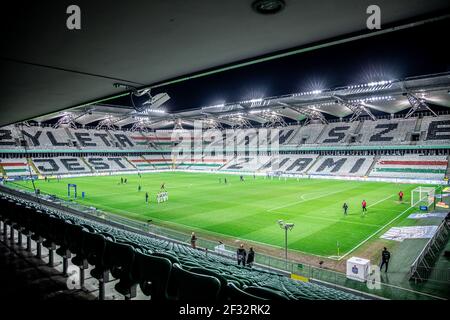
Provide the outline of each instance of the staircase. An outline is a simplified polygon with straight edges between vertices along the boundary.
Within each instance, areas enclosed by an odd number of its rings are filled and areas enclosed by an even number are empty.
[[[76,140],[75,137],[74,137],[69,129],[70,128],[65,127],[67,128],[64,128],[64,129],[66,132],[68,136],[71,140]]]
[[[446,177],[450,177],[450,154],[447,158],[448,164],[447,162]]]
[[[1,164],[0,165],[0,172],[3,178],[6,178],[7,176],[6,172]]]
[[[421,129],[422,122],[423,118],[419,117],[417,117],[417,120],[415,126],[414,132],[419,132]]]
[[[38,169],[33,162],[31,158],[27,158],[27,162],[29,166],[33,169],[38,176],[42,176],[42,175]]]
[[[318,140],[319,142],[322,136],[325,132],[328,126],[325,123],[323,127],[323,128],[317,138],[315,139],[314,144],[318,143]]]
[[[139,171],[139,170],[135,164],[130,161],[127,157],[122,157],[124,158],[126,162],[128,162],[131,166],[132,167],[137,170]]]
[[[163,156],[165,155],[161,154],[162,158],[163,159],[164,159],[166,163],[170,163],[170,161],[166,161],[168,160]],[[160,142],[158,138],[158,135],[155,133],[156,142]],[[167,165],[167,168],[172,169],[170,165]]]
[[[299,131],[301,130],[301,127],[294,129],[294,132],[292,134],[284,144],[287,145],[291,144]]]
[[[69,129],[69,128],[65,127],[67,128],[64,128],[65,131],[71,142],[72,141],[76,141],[78,140],[74,137]],[[82,148],[80,144],[78,142],[76,146],[77,148],[77,149],[81,150]],[[72,143],[71,144],[72,146]]]
[[[151,166],[151,168],[156,169],[158,169],[158,167],[154,166],[153,163],[147,161],[149,160],[147,159],[142,155],[139,157],[143,158],[141,159],[144,160],[146,164],[150,164]]]
[[[226,166],[237,157],[232,156],[234,157],[231,157],[229,161],[227,161],[221,166],[216,170],[219,171],[221,170]]]
[[[315,164],[323,157],[319,155],[313,162],[309,167],[305,173],[305,174],[309,174],[310,170],[315,166]]]
[[[115,147],[116,145],[116,141],[112,134],[111,134],[109,130],[105,130],[111,140],[113,146]],[[123,150],[123,147],[119,144],[117,144],[119,148],[119,149]]]
[[[91,170],[91,173],[97,173],[97,172],[86,160],[83,156],[80,156],[81,161]]]
[[[372,163],[367,171],[364,176],[369,176],[369,175],[379,160],[381,156],[380,155],[376,155],[374,158],[374,159]]]
[[[365,121],[359,121],[359,122],[353,134],[356,135],[358,135],[360,132],[363,126],[364,122]]]

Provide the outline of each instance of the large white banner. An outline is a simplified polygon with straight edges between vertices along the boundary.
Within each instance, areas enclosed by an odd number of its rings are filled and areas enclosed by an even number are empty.
[[[384,234],[380,238],[397,241],[401,242],[406,239],[421,239],[432,238],[436,232],[439,226],[415,226],[411,227],[394,227],[390,229]]]

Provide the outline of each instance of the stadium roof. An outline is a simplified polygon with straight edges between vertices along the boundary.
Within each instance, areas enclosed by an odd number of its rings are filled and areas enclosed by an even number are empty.
[[[103,104],[94,104],[70,109],[63,113],[59,112],[36,118],[37,122],[42,122],[70,115],[72,121],[82,125],[88,125],[106,119],[114,125],[119,127],[138,123],[142,126],[150,129],[171,128],[178,126],[192,127],[195,121],[203,120],[203,126],[219,126],[224,125],[241,127],[244,122],[263,126],[282,125],[287,122],[298,121],[308,118],[326,121],[328,115],[341,118],[356,114],[360,111],[362,116],[366,116],[376,111],[388,114],[393,114],[409,109],[426,110],[428,106],[437,106],[450,108],[450,73],[446,73],[396,80],[386,80],[377,82],[353,84],[343,87],[317,91],[293,93],[288,95],[241,101],[226,104],[209,106],[177,112],[169,113],[162,112],[164,108],[147,109],[142,112],[137,111],[131,107]]]
[[[82,30],[70,31],[66,28],[66,9],[70,2],[32,2],[25,5],[21,2],[10,2],[2,7],[1,27],[3,34],[2,39],[7,45],[2,48],[0,67],[2,73],[0,103],[1,112],[0,125],[21,121],[45,114],[92,102],[104,97],[119,95],[127,90],[112,85],[117,82],[140,88],[227,65],[292,48],[297,48],[314,43],[325,43],[330,39],[342,39],[351,34],[368,34],[365,11],[372,1],[286,1],[286,8],[278,14],[269,17],[261,15],[251,9],[252,0],[232,0],[222,1],[200,0],[191,1],[173,0],[169,1],[125,1],[112,3],[108,1],[77,1],[82,13]],[[382,8],[382,20],[384,26],[399,24],[403,21],[438,12],[449,7],[446,0],[403,0],[395,1],[381,0],[376,3]],[[280,101],[290,104],[302,104],[304,98],[291,98]],[[288,106],[283,112],[285,116],[296,118],[298,113]],[[328,111],[344,116],[349,110],[333,107]],[[95,117],[84,116],[78,120],[87,123]],[[101,111],[105,106],[95,105],[96,111]],[[391,103],[399,109],[405,106],[401,104]],[[256,121],[261,117],[253,114],[252,119]]]

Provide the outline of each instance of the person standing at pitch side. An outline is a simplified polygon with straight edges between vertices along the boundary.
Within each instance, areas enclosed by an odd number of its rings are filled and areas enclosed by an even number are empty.
[[[383,265],[385,265],[385,272],[387,273],[389,261],[391,256],[390,252],[388,251],[386,247],[384,247],[384,251],[383,249],[381,256],[382,260],[380,267],[380,272],[382,269]]]

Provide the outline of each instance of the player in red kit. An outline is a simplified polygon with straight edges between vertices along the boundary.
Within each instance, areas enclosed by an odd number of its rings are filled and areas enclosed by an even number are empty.
[[[399,195],[399,201],[402,202],[403,201],[403,197],[404,195],[403,191],[400,191],[398,195]]]
[[[362,202],[362,209],[363,213],[366,212],[367,212],[367,203],[364,199]]]

